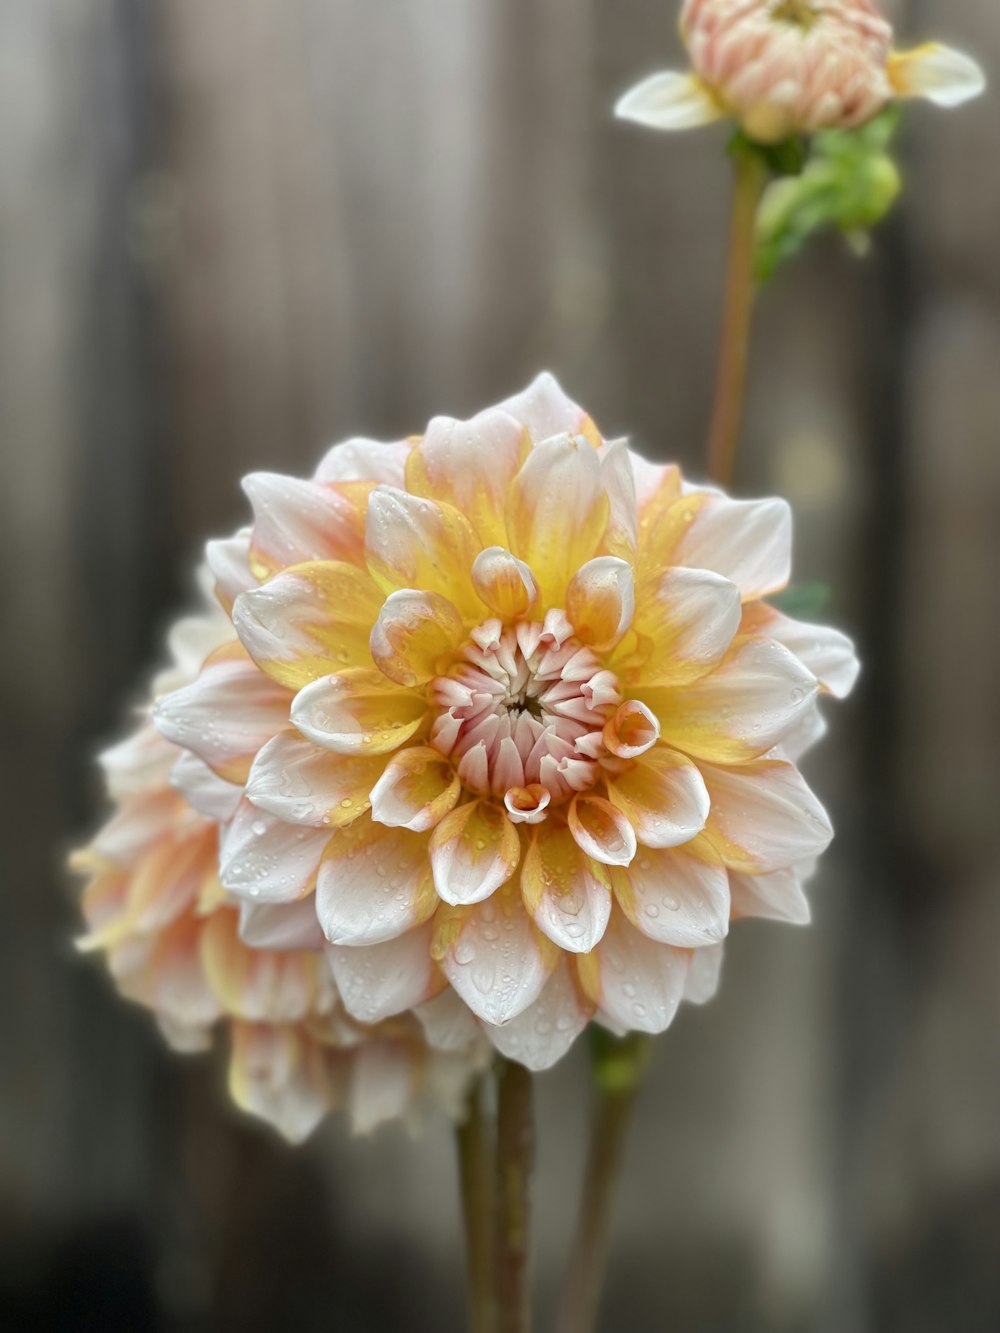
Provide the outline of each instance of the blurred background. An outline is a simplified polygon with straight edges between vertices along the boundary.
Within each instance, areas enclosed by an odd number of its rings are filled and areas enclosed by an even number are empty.
[[[76,957],[77,899],[61,859],[104,811],[91,757],[116,731],[188,590],[202,542],[244,519],[239,476],[257,467],[305,474],[329,442],[353,433],[398,438],[437,413],[468,415],[551,368],[609,434],[629,432],[640,451],[700,471],[720,299],[728,182],[724,130],[661,137],[614,123],[612,100],[641,75],[680,59],[673,0],[2,0],[0,8],[0,562],[3,610],[0,956],[0,1329],[434,1332],[462,1328],[462,1266],[452,1141],[437,1124],[418,1151],[394,1128],[357,1143],[333,1120],[297,1152],[227,1107],[218,1063],[168,1055],[148,1015],[119,1001],[97,961]],[[915,106],[905,120],[906,197],[864,264],[833,238],[781,273],[761,302],[738,490],[788,495],[797,513],[796,577],[835,588],[824,616],[857,635],[866,674],[809,771],[840,833],[815,885],[810,931],[746,922],[731,936],[721,996],[704,1011],[686,1009],[660,1043],[625,1164],[603,1323],[606,1332],[993,1333],[1000,1325],[1000,602],[1000,194],[998,102],[989,97],[953,115]],[[583,1049],[539,1082],[538,1327],[546,1333],[573,1216],[588,1112]],[[998,82],[1000,19],[994,0],[926,0],[895,8],[905,46],[932,35],[974,51]]]

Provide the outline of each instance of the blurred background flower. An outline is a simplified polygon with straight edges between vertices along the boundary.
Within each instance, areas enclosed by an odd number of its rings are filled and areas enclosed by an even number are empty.
[[[664,1],[539,0],[530,4],[235,0],[12,0],[0,10],[5,174],[0,181],[0,504],[6,647],[0,667],[4,729],[0,1001],[0,1325],[52,1329],[302,1330],[460,1327],[462,1301],[452,1142],[444,1125],[413,1146],[391,1128],[358,1145],[333,1120],[297,1152],[227,1108],[221,1078],[204,1059],[170,1056],[147,1014],[121,1003],[101,969],[74,953],[79,897],[60,866],[102,807],[92,754],[120,729],[123,700],[156,658],[163,626],[177,614],[204,539],[242,520],[235,478],[264,467],[307,476],[322,444],[360,431],[397,439],[441,410],[463,417],[549,365],[611,435],[628,428],[638,449],[698,474],[710,399],[729,184],[722,129],[673,138],[638,134],[610,118],[614,98],[647,64],[684,66]],[[995,243],[1000,119],[989,96],[955,116],[908,108],[900,146],[905,194],[864,265],[819,241],[775,279],[760,303],[739,493],[787,495],[796,517],[796,577],[836,589],[820,617],[854,632],[867,669],[833,736],[805,765],[839,832],[810,893],[816,927],[800,933],[747,922],[727,943],[726,984],[710,1007],[685,1010],[658,1047],[625,1169],[608,1289],[610,1329],[788,1330],[992,1333],[1000,1306],[995,1256],[1000,1216],[1000,1067],[995,1057],[1000,917],[995,597],[1000,493],[1000,290]],[[561,1262],[585,1127],[582,1051],[540,1081],[539,1269],[544,1317]],[[892,14],[900,34],[932,33],[996,68],[1000,37],[994,0],[922,0]]]
[[[867,123],[896,98],[922,97],[943,107],[956,106],[983,93],[984,73],[970,56],[939,43],[928,43],[909,51],[894,51],[892,27],[874,0],[684,0],[680,29],[692,63],[691,73],[665,72],[650,76],[626,93],[617,104],[617,115],[661,130],[685,129],[731,117],[739,121],[747,135],[761,143],[772,144],[792,136],[833,128],[856,128]]]

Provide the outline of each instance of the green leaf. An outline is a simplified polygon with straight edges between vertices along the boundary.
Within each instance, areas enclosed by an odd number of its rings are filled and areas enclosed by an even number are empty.
[[[813,136],[805,165],[799,174],[774,181],[765,192],[758,215],[756,271],[759,283],[768,281],[781,265],[798,254],[813,234],[825,229],[839,228],[856,252],[863,252],[866,234],[884,219],[898,198],[902,185],[900,173],[889,151],[900,120],[897,108],[891,108],[860,129],[824,131]]]

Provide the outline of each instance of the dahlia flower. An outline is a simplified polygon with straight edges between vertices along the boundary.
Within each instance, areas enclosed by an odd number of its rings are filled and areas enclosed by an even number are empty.
[[[331,449],[309,481],[263,473],[245,479],[253,525],[207,553],[238,638],[211,652],[195,682],[158,698],[155,717],[163,737],[188,752],[175,777],[194,805],[209,772],[243,792],[220,837],[220,883],[252,911],[279,905],[316,913],[339,996],[356,1021],[378,1024],[413,1010],[436,1045],[463,1044],[481,1027],[501,1052],[537,1069],[556,1061],[593,1016],[616,1031],[662,1032],[684,998],[703,1001],[713,992],[730,917],[808,918],[800,879],[831,838],[829,821],[794,762],[819,729],[818,695],[847,693],[857,671],[851,643],[838,632],[789,620],[764,600],[789,581],[791,517],[782,500],[740,501],[683,483],[677,466],[652,464],[600,435],[593,421],[545,375],[521,395],[466,421],[436,417],[421,437],[385,444],[355,439]]]
[[[893,29],[870,0],[685,0],[680,29],[693,66],[688,73],[660,72],[642,81],[623,96],[616,109],[618,116],[660,129],[685,129],[729,117],[739,119],[749,137],[765,144],[827,128],[850,128],[865,124],[896,98],[922,97],[946,108],[958,105],[982,93],[985,83],[981,69],[969,56],[934,42],[903,53],[892,49]]]
[[[80,947],[103,952],[121,993],[152,1010],[170,1046],[187,1053],[208,1048],[215,1025],[224,1023],[230,1035],[230,1091],[238,1105],[272,1124],[290,1140],[303,1140],[332,1107],[345,1107],[356,1131],[366,1131],[387,1118],[412,1117],[432,1103],[458,1114],[467,1081],[481,1059],[474,1050],[451,1043],[447,1051],[432,1051],[417,1020],[404,1015],[371,1029],[349,1017],[338,997],[323,952],[324,939],[310,904],[285,908],[242,908],[220,885],[217,872],[220,824],[230,819],[242,792],[156,732],[146,709],[135,733],[100,756],[110,794],[118,809],[88,847],[74,854],[73,866],[90,877],[82,899],[88,932]],[[233,639],[231,623],[216,604],[214,612],[185,619],[171,633],[174,665],[155,679],[154,692],[177,689],[195,676],[206,654]]]

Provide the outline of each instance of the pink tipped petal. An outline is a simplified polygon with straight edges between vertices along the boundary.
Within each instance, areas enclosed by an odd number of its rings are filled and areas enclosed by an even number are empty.
[[[528,618],[538,599],[537,583],[529,567],[501,546],[492,546],[481,552],[473,564],[472,577],[477,593],[484,603],[504,622]]]
[[[587,856],[605,865],[614,866],[628,866],[636,855],[637,845],[635,833],[626,816],[608,801],[600,797],[580,795],[574,798],[569,808],[568,828],[579,849]]]
[[[336,490],[316,482],[272,473],[258,473],[245,477],[242,484],[255,513],[249,564],[262,578],[284,567],[310,561],[340,560],[359,561],[363,554],[363,536],[355,506]]]
[[[484,609],[471,584],[470,571],[483,545],[465,515],[454,507],[388,487],[380,487],[373,491],[368,502],[365,543],[369,567],[380,587],[387,593],[402,589],[417,589],[447,597],[465,615],[480,619]]]
[[[664,1031],[672,1022],[684,992],[690,961],[689,953],[653,941],[635,929],[620,911],[612,914],[605,936],[592,954],[581,959],[578,968],[583,989],[608,1018],[623,1029],[657,1033]]]
[[[573,577],[567,590],[565,610],[579,640],[600,653],[611,649],[620,641],[630,626],[635,608],[633,573],[630,565],[616,556],[600,556],[586,563]]]
[[[798,925],[808,925],[811,919],[811,910],[803,889],[799,873],[795,866],[765,874],[751,875],[733,871],[730,875],[732,910],[734,919],[755,917]]]
[[[589,418],[583,410],[565,394],[555,378],[549,372],[542,372],[526,390],[500,404],[501,408],[529,430],[533,443],[537,445],[558,435],[584,433]]]
[[[258,754],[247,781],[246,794],[255,807],[292,824],[340,829],[369,809],[371,791],[382,771],[383,761],[380,757],[338,756],[301,738],[295,732],[286,731],[273,738]]]
[[[736,501],[717,493],[698,492],[681,502],[684,520],[679,538],[674,548],[671,563],[690,568],[709,570],[736,584],[744,600],[758,598],[785,588],[790,575],[792,525],[791,512],[785,500]]]
[[[547,823],[534,830],[525,856],[521,879],[521,891],[524,903],[539,929],[561,949],[574,953],[589,953],[603,936],[611,910],[611,898],[606,870],[584,852],[566,826]]]
[[[706,764],[700,765],[711,797],[711,815],[706,833],[728,868],[758,875],[782,869],[821,854],[832,840],[832,829],[827,814],[792,763],[766,760],[736,768],[724,768]]]
[[[617,900],[633,925],[652,940],[680,948],[699,948],[722,941],[728,932],[730,897],[728,873],[717,858],[705,857],[689,847],[660,850],[642,850],[629,868],[612,870],[612,882]]]
[[[511,551],[530,566],[539,584],[544,605],[550,608],[562,606],[571,577],[595,555],[607,526],[610,511],[609,500],[602,483],[600,459],[592,445],[584,437],[567,435],[551,439],[535,448],[515,478],[509,492],[506,515],[508,542]]]
[[[235,657],[230,650],[227,655],[209,659],[195,682],[157,700],[154,710],[155,723],[160,733],[175,744],[194,753],[226,780],[240,783],[245,779],[252,757],[276,732],[287,726],[290,695],[260,670],[242,651]]]
[[[556,951],[535,928],[523,905],[519,893],[514,889],[496,894],[488,900],[463,911],[460,920],[450,926],[450,941],[441,962],[441,967],[452,986],[473,1012],[486,1023],[500,1025],[511,1021],[537,1000],[558,959]]]
[[[504,805],[511,823],[540,824],[546,817],[551,800],[551,792],[541,784],[535,783],[522,787],[511,787],[504,795]]]
[[[422,832],[432,829],[456,806],[462,787],[452,767],[437,750],[425,747],[412,747],[392,756],[371,792],[372,818],[379,824]]]
[[[294,698],[291,708],[291,720],[301,733],[317,744],[337,753],[376,755],[394,751],[411,739],[421,727],[427,712],[426,703],[414,694],[397,688],[380,671],[355,668],[322,678],[303,688]]]
[[[406,589],[390,594],[382,607],[370,636],[370,653],[378,668],[388,679],[410,688],[425,683],[437,674],[464,638],[464,624],[454,604],[440,594]]]
[[[430,852],[435,888],[443,902],[455,905],[478,903],[489,897],[510,879],[517,867],[520,857],[520,841],[516,830],[501,807],[488,800],[477,800],[458,807],[442,819],[431,836]]]
[[[908,52],[893,53],[889,62],[890,79],[899,97],[919,97],[946,108],[958,106],[982,94],[986,88],[986,79],[982,69],[974,59],[959,51],[937,43],[930,43]]]
[[[551,1068],[563,1057],[587,1025],[593,1013],[593,1005],[581,996],[574,983],[570,967],[563,962],[552,974],[538,998],[523,1012],[503,1026],[484,1025],[487,1036],[502,1055],[536,1072]]]
[[[323,949],[325,937],[317,916],[315,898],[311,896],[289,903],[262,903],[243,900],[240,904],[239,937],[249,948],[280,951],[301,950],[313,951]]]
[[[426,838],[406,831],[388,829],[363,818],[332,837],[318,871],[315,911],[327,940],[336,945],[368,945],[395,938],[428,920],[438,904],[431,877]]]
[[[314,829],[286,823],[258,809],[245,800],[221,838],[219,874],[223,887],[239,897],[261,902],[286,903],[304,896],[312,891],[319,862],[329,837],[329,830]]]
[[[407,462],[406,477],[408,492],[450,505],[468,518],[483,544],[503,544],[506,538],[503,516],[507,491],[530,448],[530,442],[524,426],[502,409],[489,409],[468,422],[441,417],[431,421],[424,437],[412,452]]]
[[[344,563],[331,561],[295,565],[275,575],[266,583],[239,596],[233,607],[233,623],[246,650],[264,672],[281,684],[297,690],[316,679],[348,666],[371,667],[369,636],[383,600],[366,571]]]
[[[634,767],[608,780],[610,800],[628,819],[635,830],[639,843],[646,847],[661,848],[678,846],[694,838],[704,828],[709,815],[710,801],[701,773],[692,761],[666,746],[658,745],[635,762]]]
[[[665,571],[654,585],[637,618],[637,629],[652,641],[652,651],[642,670],[643,684],[669,686],[684,685],[704,677],[721,663],[740,625],[741,603],[739,589],[725,577],[706,570],[675,568]]]
[[[615,107],[615,115],[619,118],[660,130],[683,130],[711,123],[725,116],[726,112],[695,75],[669,71],[653,74],[630,89],[620,98]]]
[[[718,991],[724,954],[723,945],[718,944],[692,950],[683,995],[685,1001],[700,1005],[706,1004],[714,998]]]
[[[431,955],[432,925],[428,923],[394,939],[361,947],[328,945],[327,952],[331,970],[342,1000],[349,1013],[360,1022],[373,1024],[405,1012],[430,999],[441,987]]]
[[[606,723],[603,732],[603,744],[612,755],[624,759],[636,759],[654,747],[660,736],[660,728],[658,720],[649,708],[639,700],[631,699],[622,703]]]
[[[396,486],[403,486],[406,462],[411,449],[409,442],[380,442],[358,437],[345,441],[330,448],[316,469],[315,480],[327,483],[371,482]]]
[[[790,651],[773,641],[764,639],[739,640],[716,671],[680,689],[654,687],[642,690],[644,699],[658,716],[665,740],[699,759],[727,763],[743,762],[758,757],[780,743],[812,708],[819,689],[817,680]]]

